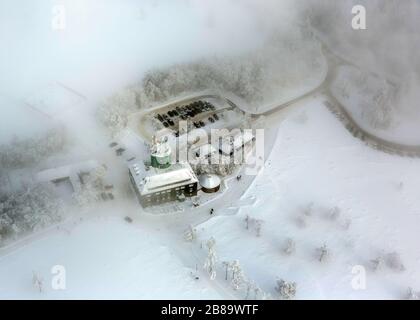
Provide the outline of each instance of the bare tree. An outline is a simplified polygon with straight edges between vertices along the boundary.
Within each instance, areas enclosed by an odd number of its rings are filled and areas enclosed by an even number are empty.
[[[250,293],[253,291],[255,287],[255,283],[253,281],[247,280],[249,281],[245,281],[246,287],[246,293],[245,300],[248,300],[250,296]]]
[[[10,238],[17,239],[18,237],[27,233],[37,231],[50,225],[55,222],[60,221],[64,213],[64,206],[62,202],[55,193],[53,187],[49,184],[38,184],[29,186],[26,190],[9,194],[0,199],[0,235],[4,241]]]
[[[250,219],[249,215],[246,215],[245,220],[244,218],[246,225],[246,229],[249,230]]]
[[[312,202],[308,204],[303,210],[303,214],[306,216],[312,216],[313,212],[314,203]]]
[[[223,261],[222,263],[225,268],[225,279],[227,282],[228,278],[228,272],[230,268],[230,262],[228,261]]]
[[[377,271],[381,269],[385,263],[385,262],[382,256],[378,256],[378,257],[370,261],[372,270],[375,271]]]
[[[62,128],[57,128],[48,131],[46,134],[29,138],[23,139],[16,137],[13,138],[9,145],[0,145],[0,166],[7,168],[18,168],[33,165],[48,157],[64,150],[68,143],[67,132]]]
[[[348,230],[350,228],[352,220],[351,222],[351,219],[348,218],[346,219],[341,223],[341,227],[345,230]]]

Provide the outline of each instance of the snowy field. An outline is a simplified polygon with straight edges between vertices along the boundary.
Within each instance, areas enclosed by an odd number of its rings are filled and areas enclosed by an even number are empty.
[[[278,296],[274,289],[276,278],[297,282],[297,298],[395,299],[404,298],[408,287],[420,288],[420,254],[417,248],[419,237],[417,228],[420,218],[418,194],[420,161],[391,156],[371,149],[352,137],[329,112],[318,98],[311,102],[300,103],[272,117],[285,118],[280,125],[277,140],[264,170],[242,198],[234,201],[240,208],[237,214],[228,208],[218,210],[216,216],[196,226],[198,241],[191,245],[182,239],[182,230],[194,215],[188,214],[184,222],[182,212],[169,219],[162,217],[150,218],[139,212],[135,203],[125,208],[124,213],[115,209],[106,209],[106,214],[98,213],[74,226],[53,232],[0,258],[0,298],[7,298],[166,298],[244,298],[243,293],[230,290],[221,267],[214,281],[203,270],[204,256],[199,243],[215,237],[218,262],[238,259],[246,275],[274,298]],[[396,251],[401,257],[405,271],[395,271],[385,263],[373,272],[371,260]],[[67,290],[55,291],[49,287],[52,265],[65,265],[67,274]],[[351,285],[354,265],[366,266],[366,290],[354,290]],[[245,230],[245,215],[263,220],[261,236],[257,237],[252,229]],[[43,293],[38,293],[31,283],[33,271],[43,276],[45,289]],[[295,253],[288,256],[283,251],[287,238],[292,238],[296,245]],[[319,262],[316,249],[327,244],[329,253],[325,261]],[[135,217],[132,225],[123,221],[123,213]],[[190,273],[194,273],[197,264],[200,280],[194,280]],[[333,207],[340,208],[339,214],[331,215]],[[256,203],[243,201],[255,197]],[[312,202],[312,211],[305,211]]]
[[[223,262],[238,260],[248,280],[274,299],[280,298],[275,289],[277,279],[297,282],[297,299],[404,299],[409,287],[420,292],[420,259],[418,226],[420,222],[420,160],[385,154],[372,149],[353,137],[323,104],[324,97],[311,95],[282,111],[274,112],[265,118],[266,166],[256,178],[243,176],[240,182],[233,177],[226,198],[222,193],[207,206],[166,216],[150,216],[144,213],[129,190],[125,158],[115,156],[115,150],[109,147],[112,138],[96,117],[96,111],[103,101],[119,92],[125,92],[155,68],[172,71],[163,81],[151,82],[151,92],[169,91],[162,96],[170,98],[180,84],[196,82],[195,74],[179,66],[191,66],[216,56],[224,57],[226,65],[217,65],[217,75],[236,90],[248,94],[262,87],[261,105],[248,103],[249,111],[260,113],[314,89],[325,80],[326,62],[317,45],[311,40],[297,48],[299,29],[290,23],[295,15],[288,1],[266,1],[266,6],[259,6],[257,1],[248,1],[241,7],[234,1],[219,0],[205,3],[197,0],[180,1],[90,0],[18,1],[7,0],[0,3],[0,38],[9,48],[0,52],[0,144],[8,143],[14,135],[23,138],[36,137],[52,127],[64,127],[70,134],[68,146],[56,154],[46,154],[39,162],[20,168],[0,168],[0,180],[13,175],[13,170],[21,174],[87,160],[95,160],[111,169],[109,177],[115,188],[116,201],[92,205],[90,209],[72,208],[63,224],[21,239],[11,237],[12,245],[0,248],[0,299],[225,299],[253,297],[242,290],[234,290],[225,278]],[[384,83],[363,75],[339,72],[332,91],[363,128],[385,139],[408,144],[419,144],[418,111],[409,104],[418,101],[418,88],[416,80],[404,90],[407,109],[396,110]],[[283,30],[265,70],[254,73],[245,68],[248,55],[257,52],[277,30]],[[203,267],[206,256],[206,243],[213,236],[215,240],[217,275],[213,281]],[[51,27],[52,6],[62,4],[67,8],[67,25],[63,31]],[[66,269],[66,290],[54,290],[51,285],[54,276],[50,268],[60,264]],[[354,266],[361,266],[366,272],[366,288],[354,289]],[[184,241],[184,233],[190,224],[196,228],[196,238],[191,242]],[[16,227],[14,219],[0,220],[2,227]],[[34,272],[42,282],[42,293],[33,284]],[[294,252],[284,253],[288,241],[295,244]],[[149,96],[145,107],[162,102]],[[256,232],[255,219],[261,221],[260,236]],[[247,231],[245,220],[247,216],[254,221]],[[26,212],[36,216],[37,210],[25,206]],[[244,63],[228,67],[241,56]],[[215,207],[215,215],[209,216],[209,205]],[[325,254],[321,260],[319,248],[325,245]],[[132,224],[124,220],[127,215],[133,219]],[[214,77],[215,86],[219,85],[219,77]],[[254,74],[266,76],[256,79]]]
[[[257,202],[253,205],[243,207],[237,215],[216,217],[197,227],[200,239],[205,240],[212,236],[216,239],[216,252],[221,260],[239,260],[246,275],[275,297],[274,287],[277,278],[297,282],[297,298],[304,299],[344,298],[349,299],[395,299],[404,298],[408,287],[420,288],[420,253],[418,249],[419,236],[417,227],[420,221],[420,205],[418,195],[420,183],[420,161],[392,156],[370,149],[351,136],[319,101],[294,108],[280,127],[277,141],[263,173],[256,180],[245,196],[256,196]],[[399,253],[406,270],[398,273],[384,265],[372,272],[371,261],[380,256],[394,251]],[[366,290],[353,290],[351,284],[353,276],[352,268],[357,265],[366,266]],[[245,216],[264,220],[260,237],[256,237],[254,231],[245,229]],[[324,244],[329,248],[329,257],[321,264],[317,259],[316,249]],[[282,253],[288,238],[294,239],[296,251],[291,257]],[[333,207],[340,207],[340,213],[334,217],[330,213]],[[308,217],[303,213],[311,202],[313,207]]]
[[[163,239],[159,238],[159,230],[137,224],[131,226],[120,217],[98,217],[58,230],[0,258],[0,299],[214,299],[223,298],[204,281],[195,281],[191,275],[191,270],[186,267]],[[53,290],[51,284],[54,276],[50,269],[55,265],[65,266],[66,276],[66,290]],[[32,284],[33,271],[43,279],[43,291],[41,294]]]

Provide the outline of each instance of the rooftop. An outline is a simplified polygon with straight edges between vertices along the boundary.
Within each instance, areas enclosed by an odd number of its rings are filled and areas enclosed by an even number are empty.
[[[171,165],[171,167],[164,169],[160,169],[151,167],[147,170],[142,162],[134,162],[130,164],[129,169],[133,177],[139,191],[141,195],[145,195],[188,184],[198,182],[198,179],[188,163],[178,163]]]
[[[201,186],[207,189],[211,189],[216,188],[221,185],[221,180],[219,176],[212,174],[204,174],[199,177],[199,181]]]

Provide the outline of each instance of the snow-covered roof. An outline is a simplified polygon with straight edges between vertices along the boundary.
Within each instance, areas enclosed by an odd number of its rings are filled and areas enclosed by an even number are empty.
[[[79,162],[64,166],[49,169],[41,171],[36,174],[36,180],[39,182],[45,182],[57,180],[64,178],[69,178],[75,191],[80,189],[80,183],[78,175],[81,172],[90,172],[100,166],[96,160],[88,160],[90,161]]]
[[[241,148],[241,147],[254,139],[254,135],[249,131],[245,131],[242,133],[238,133],[233,136],[228,136],[224,138],[221,142],[220,148],[219,148],[222,152],[226,154],[230,154],[233,150],[232,151],[232,147],[236,150]]]
[[[151,191],[176,184],[191,181],[191,176],[187,169],[184,169],[175,171],[163,173],[159,175],[154,176],[145,178],[147,189],[151,190]]]
[[[171,165],[171,167],[164,169],[160,169],[151,167],[147,172],[145,169],[143,163],[134,162],[129,167],[129,169],[133,178],[137,188],[141,195],[145,195],[153,193],[159,192],[178,187],[198,182],[198,179],[188,163],[178,163]]]
[[[219,186],[220,186],[221,180],[219,176],[212,174],[204,174],[199,177],[199,181],[201,186],[207,189],[211,189],[216,188]]]

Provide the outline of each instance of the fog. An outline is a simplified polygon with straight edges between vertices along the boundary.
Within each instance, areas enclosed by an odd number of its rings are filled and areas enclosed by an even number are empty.
[[[198,1],[135,1],[129,0],[85,1],[81,0],[65,1],[40,1],[20,0],[18,1],[2,1],[0,7],[1,41],[2,45],[0,65],[2,72],[0,78],[2,94],[19,95],[31,92],[41,85],[59,79],[75,84],[87,94],[100,93],[128,83],[133,79],[137,79],[141,73],[153,66],[161,66],[217,53],[234,54],[257,46],[263,41],[268,32],[258,28],[254,14],[249,7],[236,4],[232,1],[220,3],[203,4]],[[66,9],[66,26],[64,30],[53,30],[51,26],[53,15],[52,9],[55,4],[64,4]]]
[[[186,63],[213,56],[240,56],[258,49],[268,42],[273,33],[285,37],[307,22],[317,31],[328,46],[362,68],[379,74],[395,82],[403,89],[396,110],[411,116],[418,116],[420,64],[417,54],[420,48],[420,41],[418,36],[420,13],[418,1],[339,1],[323,0],[277,1],[235,0],[206,2],[195,0],[172,1],[158,0],[105,0],[61,0],[39,1],[21,0],[15,1],[7,0],[0,3],[0,130],[2,143],[9,140],[11,136],[40,131],[50,121],[23,103],[48,95],[48,85],[59,82],[75,90],[89,99],[91,107],[124,87],[140,81],[146,72],[154,68],[164,68],[180,63]],[[367,30],[357,31],[351,29],[352,5],[363,3],[367,10]],[[65,6],[65,29],[54,28],[57,6]],[[66,104],[60,106],[58,102],[56,108],[69,108]]]
[[[31,126],[22,116],[28,110],[21,105],[24,98],[42,90],[47,84],[59,81],[81,92],[85,95],[95,100],[111,94],[120,88],[140,79],[143,73],[153,67],[169,65],[178,62],[183,62],[214,54],[233,55],[258,47],[268,35],[271,27],[263,23],[262,15],[267,12],[254,10],[259,7],[256,1],[243,2],[231,1],[215,1],[203,3],[202,1],[158,1],[109,0],[103,1],[65,0],[55,1],[8,0],[0,2],[0,79],[1,133],[2,137],[9,136],[11,132],[18,135],[26,128]],[[55,31],[52,27],[55,5],[65,5],[65,29]],[[32,125],[37,128],[36,114]],[[14,131],[14,125],[23,121],[24,125],[17,125]]]
[[[274,213],[274,192],[285,199],[281,202],[289,206],[275,211],[275,219],[300,210],[317,190],[319,204],[334,207],[336,199],[349,198],[344,206],[356,223],[364,223],[360,217],[367,212],[366,203],[381,217],[370,221],[381,221],[383,212],[407,213],[405,228],[416,225],[418,179],[416,159],[405,159],[420,156],[420,89],[420,2],[416,0],[213,0],[1,0],[0,5],[0,247],[71,217],[81,224],[87,211],[102,217],[105,211],[126,218],[141,211],[130,188],[127,172],[128,153],[141,154],[147,143],[126,130],[129,117],[139,110],[159,105],[169,100],[206,90],[230,94],[243,103],[242,109],[254,114],[249,120],[263,114],[256,123],[266,128],[270,159],[261,182],[261,193],[269,195],[266,208],[252,207],[257,214]],[[363,4],[367,11],[367,30],[352,30],[352,6]],[[144,214],[144,227],[154,229],[149,238],[166,231],[157,219],[152,224]],[[177,217],[167,223],[178,221],[177,242],[186,221]],[[293,104],[302,97],[306,99],[281,112],[272,112],[275,107]],[[72,174],[80,180],[78,189],[67,185]],[[397,238],[382,232],[389,221],[385,216],[380,240]],[[220,210],[227,204],[240,207],[233,199],[221,199]],[[340,109],[325,108],[329,98],[340,104]],[[341,69],[330,62],[329,57],[345,62],[346,67]],[[247,191],[246,180],[239,174],[232,183],[242,183]],[[358,135],[363,128],[374,137],[365,142],[366,135]],[[401,146],[399,153],[386,148],[388,144]],[[193,223],[194,211],[187,209],[185,213]],[[276,220],[279,225],[288,227],[289,221]],[[208,207],[197,208],[203,217]],[[357,244],[362,245],[360,234],[355,234]],[[400,203],[393,189],[403,195]],[[293,271],[291,264],[278,263]],[[356,125],[345,122],[350,116]],[[54,177],[56,168],[63,177]],[[62,186],[53,190],[51,182]],[[271,235],[284,235],[276,229]],[[329,74],[331,64],[337,72]],[[165,245],[172,241],[164,235]],[[417,153],[403,153],[417,148]],[[335,234],[322,231],[322,236]],[[382,151],[399,155],[392,157]],[[304,242],[315,237],[305,236]],[[250,188],[259,189],[260,183]],[[374,143],[380,139],[384,145]]]

